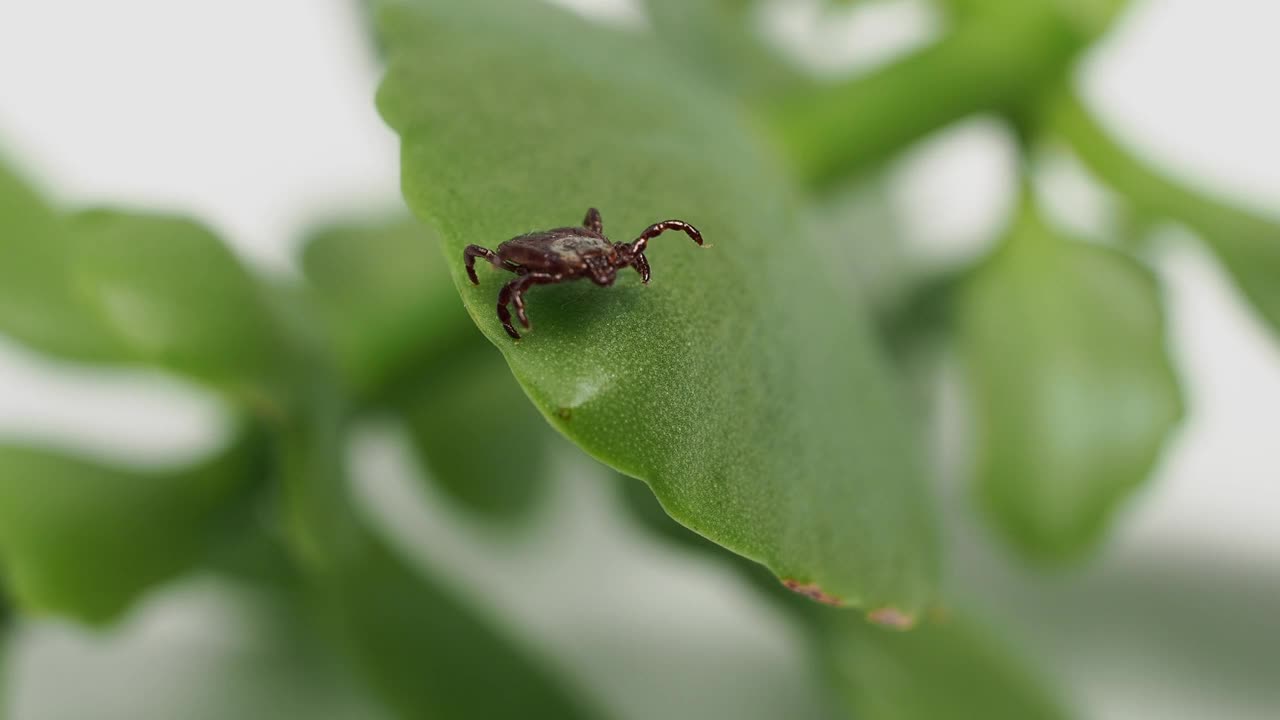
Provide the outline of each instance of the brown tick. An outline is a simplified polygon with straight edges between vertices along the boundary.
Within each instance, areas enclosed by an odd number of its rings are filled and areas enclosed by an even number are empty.
[[[602,219],[598,209],[590,208],[581,227],[566,227],[522,235],[500,244],[496,252],[477,245],[469,245],[464,252],[466,271],[473,284],[480,284],[474,266],[476,258],[484,258],[496,267],[514,272],[518,276],[503,287],[498,296],[497,313],[507,333],[516,340],[521,337],[512,323],[508,305],[513,303],[520,322],[527,329],[531,328],[526,312],[523,294],[532,286],[588,278],[600,286],[610,286],[615,282],[617,270],[630,266],[638,270],[645,285],[650,281],[650,268],[644,252],[650,240],[668,230],[684,231],[700,246],[704,242],[697,228],[681,220],[668,220],[651,225],[632,243],[613,243],[603,234]]]

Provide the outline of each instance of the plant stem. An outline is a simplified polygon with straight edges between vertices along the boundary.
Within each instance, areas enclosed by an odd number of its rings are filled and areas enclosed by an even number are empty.
[[[1112,136],[1075,96],[1064,92],[1052,111],[1050,128],[1052,132],[1065,139],[1086,166],[1143,212],[1183,223],[1199,235],[1216,254],[1263,316],[1280,330],[1280,284],[1274,279],[1280,276],[1280,223],[1212,198],[1172,180],[1137,157]]]
[[[941,41],[871,74],[815,88],[775,106],[771,114],[778,138],[804,180],[817,187],[828,186],[881,162],[917,140],[961,118],[978,113],[1006,111],[1024,104],[1044,86],[1061,78],[1087,42],[1077,29],[1039,4],[1022,6],[1019,2],[1013,9],[962,21]]]

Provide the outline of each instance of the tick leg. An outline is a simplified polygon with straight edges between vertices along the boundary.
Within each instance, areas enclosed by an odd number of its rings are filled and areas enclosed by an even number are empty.
[[[512,318],[508,307],[518,287],[522,291],[527,281],[527,276],[522,276],[508,282],[499,293],[497,304],[497,314],[507,334],[514,339],[520,339],[520,335],[512,323]],[[523,304],[523,298],[520,303]]]
[[[603,229],[602,218],[599,210],[593,207],[588,210],[583,222],[584,227],[598,234],[603,234]]]
[[[668,220],[650,225],[632,244],[633,253],[642,253],[647,246],[648,241],[669,230],[677,230],[685,232],[698,245],[703,245],[703,239],[699,231],[693,226],[681,220]]]
[[[523,275],[508,282],[499,293],[497,312],[505,330],[513,339],[520,339],[520,335],[515,328],[507,304],[514,304],[518,318],[523,326],[527,329],[531,329],[531,324],[527,316],[524,298],[524,294],[532,285],[558,282],[562,276],[541,273],[532,273]]]
[[[634,258],[632,265],[640,274],[644,284],[648,284],[650,280],[650,267],[646,256],[642,253],[637,253]]]
[[[498,255],[493,251],[478,245],[470,245],[464,250],[465,266],[469,278],[473,284],[479,285],[479,280],[474,268],[475,259],[480,256],[496,266],[501,266],[501,261]]]

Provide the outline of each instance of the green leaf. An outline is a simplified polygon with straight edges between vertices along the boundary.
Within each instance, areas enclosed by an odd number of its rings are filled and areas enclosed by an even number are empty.
[[[274,341],[274,327],[255,280],[215,236],[197,224],[179,218],[97,210],[62,216],[0,165],[0,221],[5,232],[0,237],[0,330],[37,349],[78,360],[102,362],[144,362],[198,378],[253,400],[266,392],[261,385],[279,378],[278,347]]]
[[[271,377],[276,369],[277,353],[273,325],[257,283],[224,244],[202,226],[183,219],[97,210],[71,215],[68,225],[76,240],[74,276],[103,320],[139,360],[221,385],[242,389]]]
[[[862,720],[934,720],[938,718],[981,718],[985,720],[1049,720],[1069,717],[1019,658],[991,639],[990,632],[958,617],[928,623],[909,634],[882,630],[851,616],[838,616],[825,636],[830,666],[851,718]]]
[[[600,717],[554,679],[544,663],[512,643],[472,609],[391,554],[386,548],[372,540],[356,562],[344,563],[328,583],[342,637],[364,675],[392,708],[404,717],[473,718],[508,718],[562,720]]]
[[[1055,14],[1063,20],[1070,23],[1081,33],[1090,38],[1095,38],[1103,34],[1128,5],[1128,0],[1024,0],[1018,3],[1010,3],[1003,0],[941,0],[941,4],[961,19],[984,18],[988,19],[1013,12],[1023,12],[1028,11]]]
[[[456,500],[472,510],[508,519],[528,509],[546,483],[548,430],[499,356],[495,356],[462,307],[435,233],[409,217],[393,223],[343,226],[318,232],[305,246],[302,264],[345,377],[362,399],[381,399],[403,413],[428,475]]]
[[[63,219],[0,161],[0,331],[36,350],[77,360],[119,361],[128,355],[91,310],[84,295],[74,282],[71,273],[74,243]]]
[[[190,568],[212,544],[229,502],[251,477],[255,455],[249,446],[237,446],[225,455],[200,466],[164,472],[123,470],[51,452],[20,447],[0,446],[0,565],[6,574],[16,602],[28,611],[55,613],[97,624],[109,622],[125,611],[140,594]]]
[[[750,0],[646,0],[645,4],[657,38],[710,82],[745,96],[760,98],[775,95],[790,87],[808,82],[799,70],[789,65],[765,43],[757,31]]]
[[[10,622],[11,618],[6,599],[3,594],[4,589],[0,588],[0,720],[4,720],[9,714],[9,701],[7,697],[9,693],[10,678],[11,674],[8,669],[9,659]]]
[[[354,667],[390,708],[407,718],[546,718],[554,720],[596,717],[537,657],[506,637],[472,606],[458,599],[426,571],[411,567],[394,553],[356,508],[346,480],[340,415],[323,403],[310,407],[301,425],[286,428],[280,465],[285,489],[285,518],[290,530],[289,545]]]
[[[412,379],[422,372],[422,366],[458,345],[478,339],[459,302],[434,232],[408,217],[394,222],[346,225],[325,229],[313,235],[305,244],[301,263],[344,376],[357,394],[365,398],[393,388],[399,382]]]
[[[534,404],[557,429],[598,459],[649,484],[668,512],[685,525],[800,586],[820,586],[827,600],[864,608],[892,606],[909,616],[928,604],[933,592],[936,538],[919,450],[890,375],[843,276],[822,260],[824,247],[808,238],[789,210],[793,189],[745,124],[742,110],[683,79],[683,68],[628,36],[585,24],[553,8],[480,2],[462,4],[392,5],[380,18],[393,58],[378,98],[383,115],[402,137],[403,184],[411,208],[440,228],[450,266],[468,311],[503,354]],[[658,238],[649,248],[654,280],[647,288],[628,270],[611,289],[578,283],[536,288],[529,296],[529,313],[537,328],[518,343],[505,336],[494,314],[495,297],[510,275],[481,266],[482,286],[471,287],[462,269],[462,251],[468,243],[496,244],[524,231],[575,224],[592,204],[604,210],[605,230],[621,241],[661,218],[681,217],[699,226],[711,247],[699,248],[682,235]]]
[[[1112,137],[1077,99],[1065,95],[1057,105],[1053,118],[1053,129],[1066,140],[1089,168],[1143,211],[1156,216],[1171,218],[1185,224],[1204,239],[1217,255],[1263,318],[1280,332],[1280,219],[1268,218],[1211,198],[1168,178],[1131,153]]]
[[[976,417],[978,441],[977,483],[981,496],[998,523],[1029,556],[1063,561],[1083,554],[1098,541],[1117,506],[1149,475],[1158,453],[1183,413],[1180,391],[1167,354],[1164,314],[1158,288],[1151,273],[1130,257],[1101,246],[1061,239],[1027,206],[1006,241],[964,290],[959,311],[960,342]]]
[[[401,405],[413,444],[430,476],[452,497],[471,510],[508,519],[528,511],[549,483],[549,448],[556,439],[513,378],[504,361],[485,344],[457,351],[424,369],[422,380],[405,397]]]

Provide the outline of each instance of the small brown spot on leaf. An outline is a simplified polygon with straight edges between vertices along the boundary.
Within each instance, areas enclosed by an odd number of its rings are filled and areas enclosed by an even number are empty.
[[[897,630],[910,630],[916,623],[915,617],[894,608],[887,607],[870,611],[867,615],[867,619],[874,624]]]
[[[781,583],[790,590],[804,596],[821,603],[835,607],[840,607],[843,603],[841,599],[822,590],[818,585],[811,583],[802,583],[796,580],[788,578],[784,578]]]
[[[561,419],[566,422],[572,420],[572,410],[566,407],[562,407],[556,411],[556,415]]]

